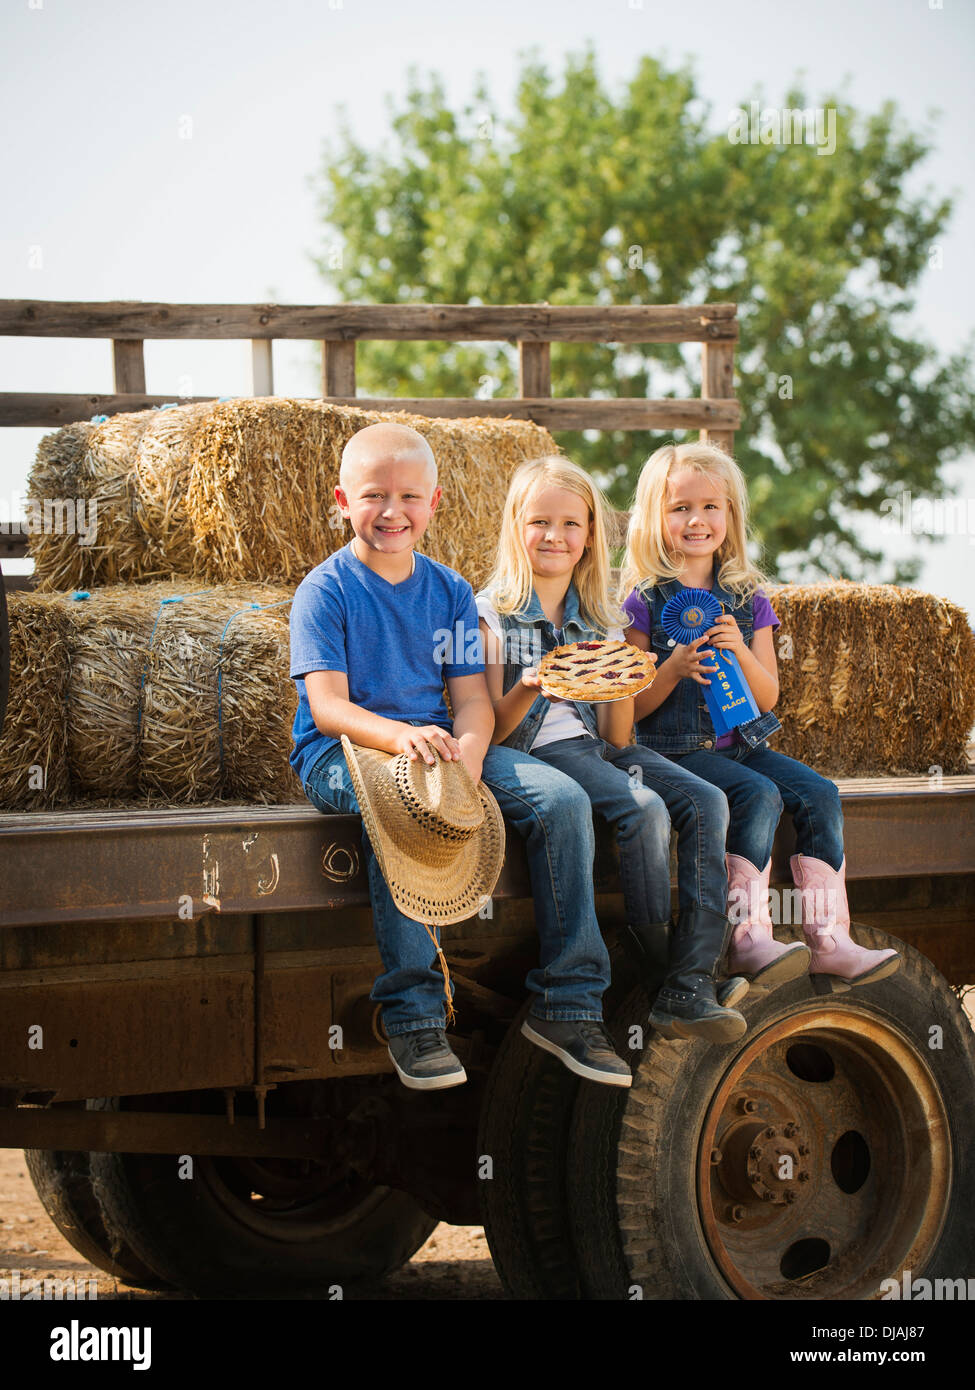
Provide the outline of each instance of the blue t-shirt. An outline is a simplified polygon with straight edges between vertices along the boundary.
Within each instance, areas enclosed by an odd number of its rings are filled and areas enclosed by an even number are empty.
[[[340,741],[320,733],[311,715],[304,677],[310,671],[342,671],[348,675],[349,701],[376,714],[393,719],[452,728],[443,693],[443,678],[484,672],[484,656],[472,586],[451,568],[416,552],[414,574],[398,584],[391,584],[357,559],[349,543],[309,573],[297,588],[290,614],[290,674],[298,687],[299,701],[292,731],[294,745],[289,760],[303,782],[320,758]]]

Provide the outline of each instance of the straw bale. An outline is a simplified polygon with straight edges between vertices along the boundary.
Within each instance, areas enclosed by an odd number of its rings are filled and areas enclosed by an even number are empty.
[[[115,415],[99,425],[73,425],[41,443],[49,445],[42,461],[40,450],[28,481],[28,498],[39,507],[54,500],[71,501],[73,517],[68,527],[57,533],[33,532],[28,549],[35,563],[35,586],[41,591],[88,587],[127,580],[161,577],[164,571],[153,572],[145,554],[145,540],[137,519],[134,461],[139,442],[155,411]],[[92,525],[95,535],[92,543],[85,543],[75,527],[78,520]],[[84,451],[79,463],[78,452],[82,439]]]
[[[97,427],[89,437],[86,465],[94,482],[89,502],[97,503],[97,540],[93,546],[81,548],[86,566],[82,572],[83,588],[163,576],[164,570],[154,572],[146,562],[144,536],[137,517],[138,501],[134,463],[140,441],[156,412],[143,412],[115,415]]]
[[[769,596],[783,626],[775,633],[781,694],[776,710],[784,729],[774,740],[775,749],[809,764],[827,776],[922,774],[936,767],[946,775],[967,772],[966,742],[975,716],[975,640],[964,611],[947,600],[912,589],[838,581],[769,587]]]
[[[351,530],[338,514],[333,495],[343,447],[353,433],[367,425],[385,420],[410,425],[427,438],[436,457],[444,496],[421,544],[425,553],[457,569],[477,588],[490,572],[507,484],[515,467],[526,458],[558,451],[548,432],[530,422],[487,419],[432,420],[402,412],[369,412],[317,402],[269,398],[236,400],[219,404],[197,434],[187,503],[198,545],[195,572],[211,580],[253,579],[297,585],[307,572],[351,539]]]
[[[88,598],[77,602],[69,594],[50,596],[59,600],[66,622],[70,661],[70,676],[67,693],[67,753],[72,795],[85,794],[104,797],[134,796],[138,789],[138,729],[140,686],[145,668],[150,632],[162,602],[203,587],[198,580],[157,581],[142,585],[113,585],[91,591]]]
[[[80,422],[71,424],[41,439],[28,479],[27,491],[28,551],[35,563],[35,583],[38,588],[54,589],[75,586],[79,575],[77,537],[64,531],[44,530],[44,500],[87,497],[88,480],[85,476],[84,467],[88,437],[96,426]]]
[[[490,572],[505,493],[513,469],[526,458],[557,451],[549,432],[529,422],[486,419],[432,420],[402,412],[377,413],[310,400],[242,398],[116,416],[101,425],[72,425],[43,441],[29,484],[29,496],[80,499],[85,506],[96,503],[97,535],[95,545],[80,545],[75,535],[34,535],[30,544],[38,589],[51,590],[152,580],[179,573],[193,574],[211,583],[241,580],[297,585],[307,572],[352,537],[333,500],[342,450],[355,431],[378,421],[396,421],[419,429],[433,447],[444,495],[422,541],[423,552],[459,570],[477,588]]]
[[[295,585],[311,569],[352,535],[338,514],[333,493],[343,448],[355,432],[372,421],[365,411],[315,402],[263,397],[219,403],[197,436],[187,503],[198,545],[196,571],[213,582],[234,579],[274,580]]]
[[[293,598],[292,592],[281,588],[240,582],[198,592],[161,609],[154,627],[145,664],[139,735],[139,787],[143,792],[166,796],[174,803],[216,800],[221,794],[224,780],[217,715],[219,646],[228,618],[251,602],[264,605]],[[224,672],[221,676],[222,700],[228,708],[246,720],[247,681],[237,683]],[[265,683],[277,682],[278,671],[262,673]],[[256,714],[266,713],[267,695]],[[247,738],[238,733],[238,742],[247,747]],[[227,662],[225,642],[223,662]]]
[[[59,605],[47,596],[16,590],[7,595],[11,667],[8,705],[0,737],[0,807],[12,810],[43,810],[61,803],[68,793],[65,714],[69,664],[66,624]]]
[[[288,760],[292,744],[292,728],[298,702],[297,686],[290,676],[289,601],[278,606],[240,613],[227,628],[220,661],[219,703],[224,775],[224,795],[236,800],[280,803],[303,799],[302,786]]]
[[[185,504],[192,463],[192,452],[198,432],[215,407],[216,402],[203,402],[181,407],[167,408],[154,413],[142,437],[134,460],[135,488],[138,499],[138,518],[144,537],[146,566],[170,574],[191,574],[193,569],[194,541],[192,526]]]

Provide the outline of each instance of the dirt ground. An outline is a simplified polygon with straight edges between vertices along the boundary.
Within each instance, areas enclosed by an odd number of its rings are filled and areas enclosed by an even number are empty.
[[[184,1295],[133,1290],[85,1261],[55,1228],[34,1192],[21,1151],[0,1149],[0,1278],[9,1279],[17,1269],[22,1284],[31,1279],[74,1279],[76,1288],[80,1280],[97,1279],[97,1301],[120,1300],[158,1301],[184,1299]],[[370,1299],[386,1301],[421,1300],[479,1301],[505,1298],[491,1259],[482,1227],[458,1227],[440,1224],[409,1264],[369,1295]]]

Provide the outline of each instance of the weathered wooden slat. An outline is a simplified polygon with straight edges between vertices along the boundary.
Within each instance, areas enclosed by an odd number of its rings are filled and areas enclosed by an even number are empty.
[[[113,362],[115,391],[120,394],[144,394],[146,390],[146,382],[144,356],[144,341],[139,339],[113,340]]]
[[[330,396],[331,403],[382,411],[405,411],[436,418],[482,417],[528,419],[551,429],[573,430],[589,428],[623,430],[737,428],[741,420],[737,401],[718,401],[626,398],[611,400],[579,398],[492,399],[458,398],[381,398]],[[172,401],[164,396],[132,395],[80,395],[44,393],[0,393],[0,426],[58,426],[104,414],[143,410]],[[214,399],[210,397],[186,397],[179,404]]]
[[[9,531],[0,532],[0,560],[26,558],[28,554],[28,535],[24,528],[26,524],[22,518],[15,518],[9,524]]]
[[[289,339],[484,340],[591,341],[605,342],[734,341],[738,336],[735,304],[615,306],[326,305],[319,306],[172,304],[145,302],[71,302],[0,299],[0,335],[55,337],[106,337],[114,339],[246,339],[261,338]]]
[[[322,396],[327,399],[338,397],[355,397],[356,381],[355,340],[332,340],[323,340],[322,347]]]
[[[550,343],[523,342],[519,342],[519,395],[524,398],[551,397]]]
[[[141,393],[123,394],[13,393],[0,393],[0,426],[56,427],[79,421],[85,421],[98,414],[112,415],[117,413],[139,411],[174,402],[174,397]],[[212,400],[212,396],[179,397],[179,405]]]
[[[734,397],[734,344],[710,342],[702,346],[702,379],[701,398],[710,402]],[[732,454],[734,442],[734,430],[709,427],[702,428],[701,441],[712,443]]]
[[[474,417],[529,419],[549,429],[565,430],[598,429],[634,430],[703,429],[710,425],[734,429],[740,424],[740,409],[737,401],[716,401],[626,398],[621,399],[549,398],[522,399],[510,398],[473,399],[469,398],[359,398],[332,398],[333,403],[381,411],[402,410],[435,418]]]

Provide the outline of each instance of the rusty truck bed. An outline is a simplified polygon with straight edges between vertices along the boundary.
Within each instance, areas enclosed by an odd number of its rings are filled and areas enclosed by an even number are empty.
[[[307,803],[266,806],[222,803],[173,809],[78,809],[33,813],[0,813],[0,923],[7,926],[76,921],[176,917],[181,898],[194,918],[207,912],[270,913],[367,905],[368,891],[359,849],[360,825],[358,816],[325,817]],[[934,779],[925,776],[838,779],[844,811],[849,882],[975,873],[975,774]],[[531,896],[524,852],[517,835],[509,830],[504,868],[494,895],[497,899]],[[782,823],[773,854],[773,882],[788,881],[788,855],[795,850],[791,825]],[[612,862],[605,835],[601,837],[598,878],[604,888],[612,889]]]

